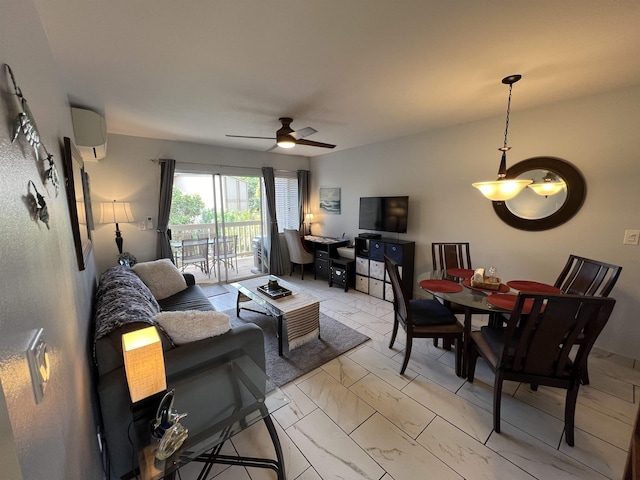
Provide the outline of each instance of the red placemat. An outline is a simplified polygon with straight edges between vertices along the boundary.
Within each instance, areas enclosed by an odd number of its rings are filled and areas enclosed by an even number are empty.
[[[451,268],[446,270],[448,275],[459,278],[470,278],[474,275],[474,270],[470,269],[456,268]]]
[[[423,288],[427,290],[445,293],[454,293],[462,291],[463,289],[461,285],[457,283],[453,282],[449,280],[431,279],[427,279],[419,282],[419,285]]]
[[[506,310],[513,310],[515,306],[518,295],[510,294],[494,294],[487,296],[487,302],[497,307],[502,308]],[[533,299],[527,299],[524,303],[522,313],[529,314],[533,305]]]
[[[563,293],[560,289],[554,286],[534,281],[520,280],[513,280],[506,283],[510,288],[524,292],[545,293]]]
[[[510,288],[506,285],[501,283],[499,284],[499,288],[496,290],[487,289],[478,287],[471,286],[470,279],[467,279],[463,280],[462,285],[473,290],[492,293],[505,293],[510,291]]]

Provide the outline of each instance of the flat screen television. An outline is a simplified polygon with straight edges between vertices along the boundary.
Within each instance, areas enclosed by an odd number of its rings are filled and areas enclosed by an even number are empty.
[[[407,233],[408,205],[408,196],[394,196],[390,197],[360,197],[359,222],[359,228],[365,230],[372,230],[386,232]]]

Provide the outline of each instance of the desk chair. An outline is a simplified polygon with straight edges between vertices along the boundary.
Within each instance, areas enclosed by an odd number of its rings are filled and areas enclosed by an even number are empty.
[[[301,269],[302,279],[304,279],[304,265],[310,264],[314,264],[315,259],[313,253],[306,250],[303,244],[304,240],[300,235],[299,231],[294,229],[285,229],[284,232],[285,238],[289,252],[291,267],[291,275],[294,271],[295,265],[300,265]]]
[[[567,390],[565,405],[565,439],[568,445],[574,446],[574,425],[576,401],[588,354],[608,320],[615,304],[615,299],[575,295],[520,293],[506,326],[483,326],[480,331],[471,332],[467,380],[473,383],[477,358],[482,356],[495,375],[493,409],[493,419],[495,432],[500,433],[500,414],[502,387],[504,380],[529,383],[532,390],[536,391],[539,384]],[[575,358],[571,358],[571,351],[574,345],[579,345]],[[577,341],[582,334],[583,341]]]
[[[464,328],[449,309],[434,299],[420,299],[412,300],[408,298],[405,285],[401,280],[397,262],[385,255],[384,260],[387,273],[391,282],[394,296],[394,325],[389,347],[392,349],[400,324],[406,332],[406,340],[405,357],[400,371],[401,375],[405,372],[411,353],[413,338],[443,338],[443,341],[455,342],[455,370],[457,376],[461,376],[462,343]]]

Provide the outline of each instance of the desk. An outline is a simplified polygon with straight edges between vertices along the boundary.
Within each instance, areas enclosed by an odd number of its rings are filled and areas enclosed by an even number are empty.
[[[482,313],[493,314],[510,312],[508,310],[497,307],[487,301],[487,294],[483,292],[464,287],[458,292],[442,292],[421,287],[426,291],[435,297],[439,298],[447,302],[454,303],[464,308],[464,327],[462,376],[466,377],[467,373],[469,342],[471,330],[471,321],[472,313]],[[418,275],[418,285],[422,280],[431,279],[447,279],[446,271],[431,271]]]
[[[336,248],[347,246],[349,242],[348,240],[342,240],[330,237],[326,237],[307,235],[304,238],[306,242],[312,245],[315,259],[314,266],[314,278],[318,277],[329,280],[330,278],[330,258],[340,258]]]
[[[168,377],[167,382],[169,387],[175,390],[174,408],[180,413],[189,413],[179,422],[189,430],[189,435],[181,447],[171,457],[161,461],[154,457],[158,442],[150,437],[149,424],[155,416],[158,401],[142,406],[137,405],[133,407],[134,423],[134,446],[138,452],[140,476],[143,480],[172,479],[179,468],[193,461],[203,463],[204,478],[213,463],[232,465],[247,465],[275,470],[278,480],[285,480],[284,464],[281,445],[269,414],[290,402],[283,392],[272,384],[263,370],[240,350],[236,357],[204,363],[201,368],[186,376],[182,375],[178,378]],[[261,459],[221,455],[220,451],[225,441],[260,420],[264,421],[273,443],[277,459]]]

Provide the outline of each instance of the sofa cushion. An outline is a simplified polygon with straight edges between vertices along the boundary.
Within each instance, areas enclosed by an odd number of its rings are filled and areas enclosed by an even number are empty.
[[[156,317],[156,322],[161,325],[176,345],[180,345],[224,334],[229,331],[231,327],[230,323],[229,316],[221,312],[213,311],[185,310],[187,311],[174,311],[160,312]]]
[[[196,285],[191,285],[184,290],[164,299],[158,301],[161,311],[203,310],[216,310],[206,297],[200,286]]]
[[[137,275],[133,273],[129,267],[123,266],[116,266],[107,270],[100,276],[99,285],[96,293],[95,312],[95,341],[126,324],[136,322],[140,322],[154,325],[155,315],[160,312],[160,306],[150,290]]]
[[[142,280],[146,284],[153,294],[156,300],[161,300],[171,296],[187,288],[187,285],[184,277],[170,259],[161,259],[156,261],[137,263],[132,269]]]

